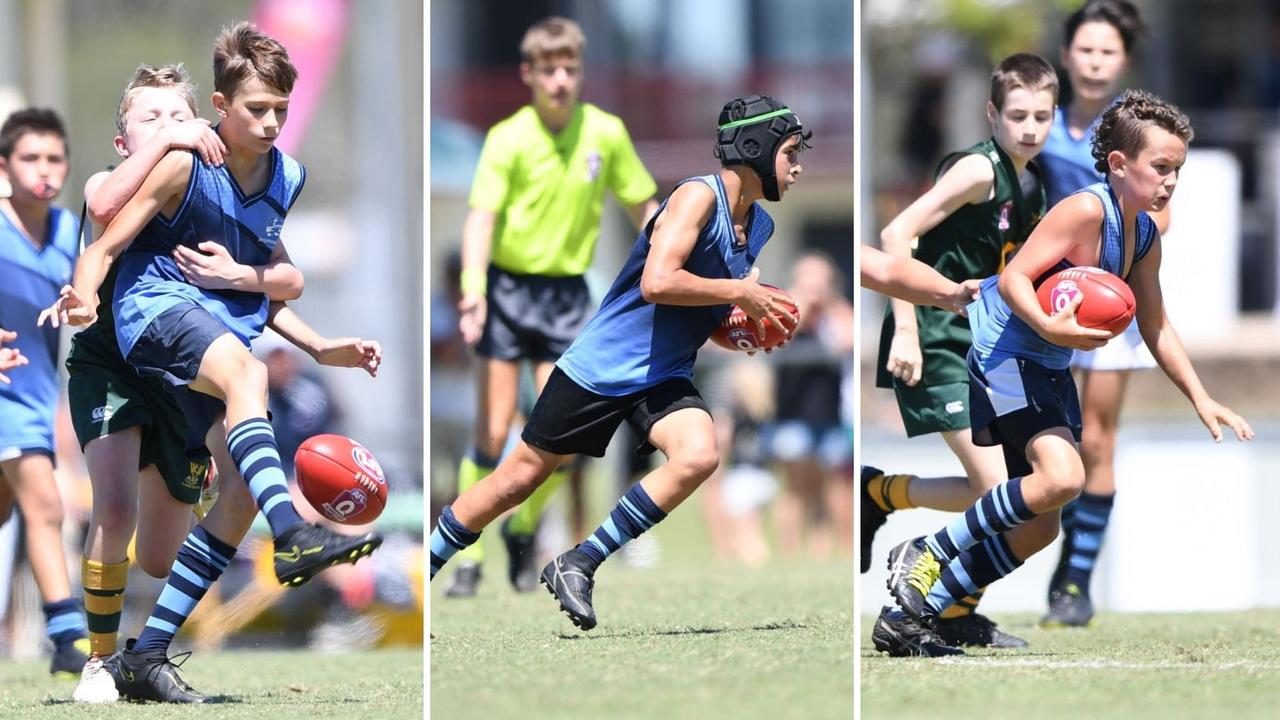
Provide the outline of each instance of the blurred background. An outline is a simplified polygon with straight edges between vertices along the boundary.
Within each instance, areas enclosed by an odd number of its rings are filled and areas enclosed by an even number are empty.
[[[1130,54],[1129,73],[1119,86],[1147,89],[1179,105],[1190,117],[1196,134],[1172,204],[1172,228],[1165,237],[1161,277],[1167,310],[1210,394],[1247,417],[1258,434],[1254,443],[1214,445],[1179,391],[1157,370],[1133,373],[1123,411],[1116,457],[1116,506],[1094,582],[1094,603],[1106,610],[1157,610],[1233,609],[1276,605],[1280,583],[1280,542],[1263,513],[1280,499],[1269,470],[1280,456],[1280,409],[1273,400],[1280,385],[1273,374],[1280,356],[1280,318],[1277,314],[1277,230],[1280,223],[1280,57],[1280,8],[1258,0],[1138,2],[1147,31]],[[1063,20],[1081,1],[864,0],[861,77],[863,145],[859,229],[863,241],[876,245],[883,225],[930,185],[933,169],[945,152],[960,149],[991,136],[985,113],[991,69],[1001,58],[1018,51],[1036,52],[1058,66]],[[874,388],[875,355],[884,308],[883,298],[865,291],[859,295],[861,378],[861,461],[894,472],[934,475],[961,474],[960,466],[938,436],[906,440],[892,391]],[[1059,554],[1056,546],[1039,553],[1021,571],[991,588],[982,605],[991,610],[1043,610],[1046,581]],[[860,583],[863,612],[874,612],[885,597],[883,558],[892,544],[937,527],[946,516],[923,510],[895,514],[877,537],[872,571]],[[1198,580],[1175,593],[1149,592],[1179,568],[1194,567]],[[1172,543],[1152,554],[1150,536],[1157,531]],[[1194,534],[1164,532],[1192,526]]]
[[[153,0],[0,0],[0,116],[26,104],[52,107],[66,120],[72,170],[58,204],[79,212],[84,181],[96,171],[121,161],[112,148],[116,110],[122,89],[138,64],[184,63],[196,84],[200,116],[212,119],[212,46],[220,28],[248,18],[284,44],[301,73],[278,146],[307,166],[307,183],[282,236],[306,280],[305,295],[292,305],[322,336],[361,336],[381,342],[385,359],[376,380],[359,371],[322,368],[268,332],[254,349],[270,365],[272,406],[286,462],[304,437],[323,432],[345,433],[371,448],[388,474],[390,504],[377,525],[391,536],[372,561],[285,595],[270,574],[269,535],[256,526],[230,569],[177,640],[179,645],[207,648],[225,645],[302,645],[325,651],[393,643],[421,644],[422,632],[423,343],[422,209],[423,7],[413,0],[240,0],[176,3]],[[40,654],[43,622],[29,570],[13,563],[18,521],[10,520],[0,531],[0,580],[0,648],[16,657]],[[65,529],[75,595],[91,492],[70,424],[62,423],[58,470],[67,509]],[[137,633],[163,583],[135,570],[130,577],[120,641]]]
[[[529,25],[552,14],[578,21],[587,38],[581,99],[623,119],[641,159],[658,184],[658,202],[683,178],[718,171],[713,149],[718,114],[725,101],[753,93],[769,94],[790,107],[813,134],[812,149],[802,155],[803,177],[782,203],[762,203],[777,223],[774,236],[759,260],[762,280],[818,299],[808,307],[814,342],[751,358],[708,346],[699,353],[696,384],[717,413],[723,469],[661,527],[624,547],[621,565],[698,573],[721,567],[729,577],[766,578],[759,568],[798,558],[806,570],[820,568],[836,599],[822,611],[847,614],[852,530],[852,336],[853,3],[828,0],[707,0],[679,4],[661,0],[545,0],[515,4],[490,0],[438,0],[430,4],[430,77],[431,445],[429,451],[432,517],[456,495],[457,465],[470,443],[476,393],[472,373],[474,357],[460,339],[456,309],[462,228],[475,166],[488,128],[530,102],[531,92],[519,79],[519,43]],[[589,460],[575,493],[562,488],[538,531],[538,565],[586,537],[626,488],[649,469],[648,459],[635,459],[624,428],[602,460]],[[504,576],[506,559],[496,529],[481,538],[490,544],[478,600],[441,599],[455,566],[446,567],[432,594],[433,632],[465,640],[471,617],[485,614],[465,609],[483,601],[491,616],[549,617],[545,596],[536,600],[540,613],[487,604],[514,594]],[[636,240],[636,230],[610,195],[588,282],[598,303]],[[438,703],[476,701],[462,686],[486,676],[445,663],[432,678]],[[525,413],[532,405],[531,377],[525,377]],[[818,418],[805,415],[804,404],[823,406]],[[664,684],[648,702],[657,703],[672,690]],[[441,617],[468,626],[435,625]],[[438,639],[432,653],[445,653]],[[490,698],[488,685],[475,690]]]

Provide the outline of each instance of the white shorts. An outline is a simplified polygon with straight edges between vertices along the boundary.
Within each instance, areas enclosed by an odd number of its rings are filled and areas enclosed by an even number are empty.
[[[1071,367],[1089,370],[1127,370],[1146,369],[1156,367],[1156,361],[1142,339],[1135,319],[1125,331],[1111,340],[1103,347],[1093,351],[1074,351],[1071,362]]]

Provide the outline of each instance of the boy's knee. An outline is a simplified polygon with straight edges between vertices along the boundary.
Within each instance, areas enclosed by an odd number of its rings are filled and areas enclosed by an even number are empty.
[[[93,512],[94,520],[104,534],[113,538],[118,538],[132,534],[136,518],[136,504],[105,496],[101,498],[95,498]]]
[[[166,579],[170,573],[174,558],[164,558],[159,551],[138,546],[135,550],[135,560],[137,567],[151,577],[159,579]]]
[[[715,445],[700,445],[684,449],[673,459],[681,469],[684,476],[689,479],[699,481],[704,480],[712,475],[719,466],[720,457]]]

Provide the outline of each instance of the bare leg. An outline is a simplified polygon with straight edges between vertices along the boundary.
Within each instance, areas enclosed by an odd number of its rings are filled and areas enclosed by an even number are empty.
[[[63,507],[54,477],[52,460],[44,454],[30,454],[0,463],[0,469],[8,480],[24,519],[25,536],[28,559],[44,603],[56,602],[70,597],[70,583],[64,554],[61,534]]]

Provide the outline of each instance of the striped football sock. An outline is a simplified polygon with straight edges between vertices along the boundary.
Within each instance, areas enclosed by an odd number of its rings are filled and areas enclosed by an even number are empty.
[[[113,654],[116,650],[117,637],[122,613],[129,564],[127,560],[117,563],[104,563],[82,558],[82,584],[84,592],[84,603],[90,643],[90,651],[92,655],[103,657]]]
[[[444,506],[436,526],[430,536],[431,580],[448,560],[460,551],[476,543],[480,536],[479,532],[470,531],[459,522],[454,515],[451,506]]]
[[[636,483],[625,493],[609,516],[587,540],[575,548],[590,559],[596,568],[614,552],[627,543],[666,518],[667,514],[655,505],[640,483]]]
[[[1071,520],[1069,529],[1064,529],[1064,533],[1069,534],[1068,543],[1069,552],[1064,581],[1076,583],[1087,594],[1093,572],[1102,544],[1113,506],[1114,495],[1100,495],[1084,493],[1071,503]]]
[[[1009,574],[1022,565],[1022,561],[1015,557],[1003,534],[997,534],[985,539],[977,545],[966,550],[946,565],[941,574],[930,590],[925,602],[935,615],[940,615],[955,604],[970,596],[979,595],[984,587]]]
[[[293,505],[289,494],[287,480],[283,471],[272,426],[265,418],[252,418],[238,424],[229,430],[227,437],[228,448],[231,456],[247,483],[261,512],[267,519],[273,538],[278,538],[288,529],[303,522]]]
[[[926,539],[926,543],[937,558],[945,564],[970,548],[988,538],[1011,529],[1036,517],[1024,502],[1021,491],[1021,478],[1013,478],[989,490],[971,507],[941,530]]]
[[[134,646],[135,651],[167,649],[176,633],[208,590],[226,569],[237,550],[213,536],[200,526],[195,526],[179,550],[166,584],[157,600],[152,612]]]
[[[42,608],[46,618],[46,633],[49,640],[54,644],[55,648],[61,649],[87,636],[87,628],[86,621],[79,602],[73,598],[69,597],[59,601],[43,604]]]

